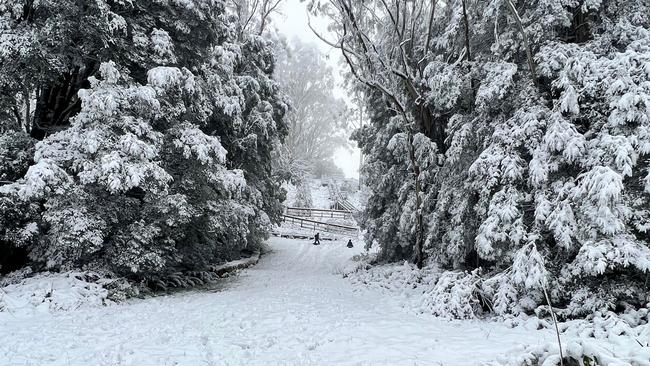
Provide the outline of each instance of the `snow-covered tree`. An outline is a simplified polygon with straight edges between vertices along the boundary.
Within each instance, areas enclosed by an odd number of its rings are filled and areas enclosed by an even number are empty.
[[[286,116],[289,127],[289,133],[283,145],[285,154],[295,169],[294,173],[299,175],[301,167],[305,165],[310,166],[315,173],[320,168],[330,164],[336,150],[347,145],[347,139],[345,135],[347,128],[347,114],[345,102],[334,96],[335,81],[332,68],[327,65],[324,54],[313,44],[306,44],[294,38],[284,49],[278,48],[278,64],[274,74],[291,102],[292,107]]]
[[[296,193],[294,202],[291,204],[295,207],[300,207],[309,208],[314,207],[313,202],[309,181],[305,180],[301,180],[298,184],[296,188]]]
[[[207,265],[239,256],[240,249],[254,249],[266,238],[272,221],[278,220],[284,193],[280,187],[282,180],[271,164],[271,158],[287,131],[283,118],[287,106],[278,86],[272,79],[274,64],[271,44],[259,36],[245,35],[238,39],[235,23],[225,16],[224,1],[195,1],[163,3],[147,9],[142,3],[102,2],[77,10],[78,3],[38,3],[26,19],[4,16],[3,22],[18,34],[33,32],[63,45],[73,42],[88,42],[88,46],[67,51],[80,53],[79,62],[96,62],[95,71],[75,74],[65,85],[61,82],[73,70],[84,69],[76,64],[59,64],[60,70],[40,63],[32,77],[44,84],[25,96],[8,91],[2,95],[17,102],[35,95],[35,101],[24,103],[22,111],[39,102],[44,89],[61,91],[63,84],[70,96],[58,100],[52,113],[57,114],[62,102],[66,109],[53,124],[38,112],[29,115],[33,123],[21,122],[23,126],[36,126],[44,135],[31,134],[42,139],[27,160],[3,140],[0,151],[24,172],[0,187],[0,209],[4,215],[0,244],[23,249],[33,261],[51,269],[103,268],[137,278],[149,278],[180,269],[202,269]],[[84,9],[90,23],[79,41],[65,32],[57,33],[46,27],[72,27],[72,16]],[[23,83],[19,69],[2,71],[2,81]],[[48,8],[63,5],[70,7],[72,14],[59,14]],[[36,62],[29,53],[18,57],[26,63]],[[41,54],[39,60],[50,60],[51,54]],[[107,43],[109,50],[90,46]],[[14,138],[12,144],[30,145]],[[51,52],[64,52],[56,46]]]
[[[561,315],[576,316],[620,306],[642,306],[649,301],[646,281],[650,268],[648,145],[650,101],[650,4],[641,0],[574,1],[456,0],[444,2],[416,1],[325,2],[313,0],[312,11],[331,17],[336,38],[320,37],[341,50],[360,89],[370,96],[367,107],[375,112],[371,125],[355,133],[366,157],[364,172],[372,193],[362,222],[368,231],[368,240],[378,242],[386,258],[399,258],[393,251],[399,244],[401,257],[416,257],[421,241],[429,264],[452,270],[482,268],[481,296],[499,313],[529,312],[544,303],[543,288],[548,288],[552,302],[563,308]],[[430,153],[418,157],[418,136],[428,141]],[[594,303],[586,293],[608,300]]]

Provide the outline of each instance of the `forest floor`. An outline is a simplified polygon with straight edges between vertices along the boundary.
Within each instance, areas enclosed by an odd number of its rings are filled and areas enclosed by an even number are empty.
[[[269,242],[272,252],[264,255],[258,264],[223,282],[211,291],[191,291],[141,300],[137,299],[114,305],[57,312],[46,312],[27,315],[0,313],[0,365],[59,365],[63,366],[108,365],[156,366],[169,365],[444,365],[456,366],[481,364],[520,344],[541,344],[553,338],[548,330],[539,331],[523,326],[509,328],[502,324],[485,321],[449,321],[408,311],[401,307],[398,300],[371,288],[355,285],[341,276],[345,269],[354,265],[350,257],[361,252],[362,248],[347,249],[344,241],[325,242],[317,247],[304,240],[272,238]]]

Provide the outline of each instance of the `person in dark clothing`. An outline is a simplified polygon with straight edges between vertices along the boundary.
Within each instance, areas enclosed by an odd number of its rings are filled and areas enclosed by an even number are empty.
[[[351,240],[352,239],[350,239],[347,244],[347,248],[353,248],[353,244]]]
[[[320,242],[319,233],[316,233],[314,237],[314,241],[313,245],[320,245]]]

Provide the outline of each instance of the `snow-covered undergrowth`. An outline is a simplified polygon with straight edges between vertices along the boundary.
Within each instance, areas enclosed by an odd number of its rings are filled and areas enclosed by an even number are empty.
[[[560,324],[562,348],[565,365],[617,365],[646,366],[650,365],[650,326],[648,322],[648,309],[641,310],[619,315],[613,313],[597,314],[592,318],[587,320],[575,320]],[[551,366],[560,365],[559,346],[558,342],[549,342],[537,345],[520,346],[510,351],[490,364],[506,366],[535,365]]]
[[[346,273],[346,277],[355,284],[381,290],[387,295],[398,298],[402,307],[409,311],[426,314],[430,314],[449,319],[469,319],[491,315],[481,310],[485,294],[477,274],[457,271],[441,271],[436,268],[426,267],[420,271],[411,263],[378,265],[372,266],[368,264],[373,258],[368,257]],[[645,308],[638,310],[631,310],[621,314],[616,314],[612,312],[598,313],[586,319],[571,320],[559,324],[565,365],[617,365],[650,366],[650,340],[649,309]],[[489,365],[518,366],[542,365],[547,366],[560,365],[560,353],[557,341],[550,340],[542,343],[526,346],[522,345],[505,352]],[[521,314],[516,317],[510,315],[492,319],[510,325],[553,329],[553,323],[549,320]]]
[[[414,265],[407,262],[400,264],[390,264],[378,266],[371,266],[363,262],[354,270],[346,275],[354,283],[362,284],[370,287],[382,289],[389,293],[403,299],[403,306],[418,313],[426,313],[449,319],[468,319],[475,318],[480,307],[478,298],[476,294],[476,277],[470,273],[452,271],[442,272],[436,268],[430,267],[419,269]]]
[[[114,303],[115,286],[119,281],[105,278],[96,273],[88,272],[40,273],[32,276],[28,269],[10,275],[0,280],[0,311],[15,315],[20,314],[30,314],[44,312],[68,311],[86,307],[96,307]]]

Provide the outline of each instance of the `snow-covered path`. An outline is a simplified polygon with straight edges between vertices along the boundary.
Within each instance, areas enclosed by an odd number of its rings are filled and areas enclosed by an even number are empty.
[[[510,329],[500,324],[481,322],[449,322],[432,317],[413,314],[401,308],[397,300],[373,290],[352,285],[340,275],[341,268],[347,264],[354,250],[346,249],[343,242],[326,242],[316,247],[304,241],[272,238],[269,242],[274,251],[263,257],[259,264],[226,283],[223,290],[214,292],[189,292],[163,297],[132,301],[114,306],[24,317],[12,317],[0,313],[0,365],[59,365],[63,366],[122,365],[142,366],[188,365],[471,365],[490,360],[519,343],[538,343],[549,337],[549,333],[519,328]]]

